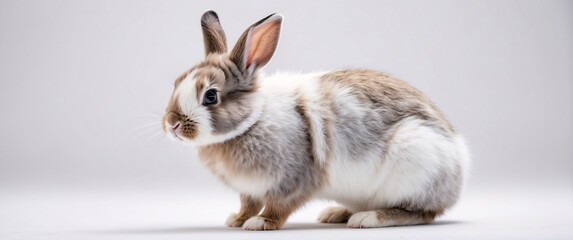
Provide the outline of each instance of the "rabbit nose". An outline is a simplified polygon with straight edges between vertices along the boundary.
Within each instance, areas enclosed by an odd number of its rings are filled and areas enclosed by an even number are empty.
[[[175,131],[180,127],[181,123],[179,122],[177,122],[171,126],[171,128],[174,132]]]

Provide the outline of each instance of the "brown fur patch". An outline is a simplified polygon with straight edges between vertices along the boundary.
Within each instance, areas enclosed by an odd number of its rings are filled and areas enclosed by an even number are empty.
[[[266,200],[264,209],[260,216],[264,218],[265,220],[264,226],[262,230],[277,230],[281,228],[284,224],[290,215],[292,213],[302,205],[309,198],[305,196],[306,197],[291,200],[289,201],[284,201],[284,199],[271,198]]]
[[[399,121],[409,116],[415,116],[421,119],[426,120],[442,130],[444,135],[453,136],[454,130],[433,102],[430,100],[418,90],[399,80],[378,72],[367,70],[343,70],[325,74],[321,79],[321,83],[331,87],[338,86],[347,87],[352,89],[351,93],[363,102],[367,102],[369,106],[380,111],[384,114],[384,122],[386,126],[390,126]]]
[[[307,143],[309,149],[306,149],[306,152],[309,152],[311,157],[311,161],[314,162],[316,161],[313,153],[315,152],[313,141],[312,132],[312,127],[310,117],[308,113],[308,109],[307,109],[305,104],[305,100],[300,92],[300,90],[296,90],[296,102],[295,109],[296,111],[300,116],[303,122],[303,125]]]
[[[236,64],[238,68],[242,71],[246,69],[246,64],[244,61],[246,42],[250,28],[245,31],[242,34],[235,45],[230,54],[230,59]]]
[[[205,51],[205,55],[208,55],[212,53],[224,53],[227,51],[227,47],[226,38],[218,17],[216,13],[212,11],[208,11],[203,14],[201,21],[201,25],[203,33]]]
[[[195,122],[187,118],[183,121],[183,122],[181,126],[181,136],[186,138],[189,139],[194,139],[198,134],[197,126]]]
[[[219,91],[219,103],[208,108],[212,117],[212,126],[215,134],[222,134],[233,130],[252,113],[253,97],[258,87],[256,83],[255,77],[245,78],[240,74],[238,74],[236,66],[228,59],[226,55],[214,55],[206,58],[200,69],[206,69],[201,73],[207,75],[202,77],[210,80],[212,85],[216,87]]]
[[[196,82],[195,86],[197,95],[196,96],[197,102],[202,105],[203,93],[205,89],[208,85],[208,81],[206,77],[198,77],[196,76],[200,73],[197,73],[195,78]]]
[[[333,97],[330,89],[322,87],[320,89],[320,104],[321,110],[320,115],[322,119],[322,123],[324,134],[325,142],[327,146],[326,160],[321,169],[321,185],[328,185],[328,168],[331,160],[333,156],[334,142],[334,129],[336,129],[338,109],[338,107],[333,100]]]
[[[175,89],[188,75],[189,74],[196,68],[192,68],[188,70],[179,75],[176,79],[175,84]]]
[[[216,171],[216,164],[222,164],[227,168],[231,169],[230,173],[236,172],[240,173],[243,171],[235,171],[235,169],[240,167],[233,163],[236,158],[237,151],[234,147],[234,142],[238,140],[234,139],[231,139],[227,141],[227,142],[205,146],[198,149],[199,151],[200,160],[204,162],[207,167],[222,181],[228,185],[229,185],[229,180],[233,176],[223,175]]]

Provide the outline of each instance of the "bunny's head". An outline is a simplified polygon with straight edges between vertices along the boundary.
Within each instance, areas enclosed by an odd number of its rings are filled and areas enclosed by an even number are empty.
[[[184,72],[175,82],[175,87],[163,118],[163,128],[167,135],[176,140],[199,146],[222,142],[235,137],[243,133],[257,121],[262,111],[262,104],[257,85],[257,71],[268,63],[276,49],[278,43],[282,19],[282,14],[272,14],[251,25],[241,36],[232,50],[228,53],[225,35],[216,12],[208,11],[203,14],[201,21],[205,51],[205,60]]]

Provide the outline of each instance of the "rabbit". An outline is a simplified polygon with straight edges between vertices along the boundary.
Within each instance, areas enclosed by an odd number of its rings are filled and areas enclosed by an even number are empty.
[[[201,22],[205,52],[204,61],[192,67],[177,78],[161,125],[169,139],[194,146],[199,159],[223,183],[240,194],[240,211],[227,217],[226,227],[241,227],[246,230],[276,230],[283,226],[290,214],[312,199],[335,200],[340,206],[327,208],[318,217],[319,223],[346,223],[349,228],[371,228],[432,223],[436,217],[456,203],[464,184],[470,159],[464,139],[458,134],[433,102],[419,91],[402,81],[380,72],[369,70],[353,69],[303,74],[286,74],[264,75],[261,70],[269,62],[277,47],[283,18],[282,14],[271,14],[248,27],[231,50],[227,49],[226,38],[217,14],[213,10],[202,14]]]

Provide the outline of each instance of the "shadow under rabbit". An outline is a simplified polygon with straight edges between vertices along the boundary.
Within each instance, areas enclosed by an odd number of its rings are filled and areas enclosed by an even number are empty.
[[[136,235],[159,234],[182,234],[205,233],[250,233],[253,231],[246,231],[240,228],[231,228],[223,226],[197,226],[195,227],[176,227],[154,228],[141,228],[119,229],[107,230],[89,231],[92,233],[118,235]],[[346,224],[334,224],[312,223],[288,223],[281,230],[275,231],[265,231],[268,232],[297,231],[327,230],[330,229],[348,229],[349,231],[358,230],[358,229],[347,228]],[[377,230],[403,228],[418,228],[437,227],[447,225],[462,224],[465,222],[457,221],[449,221],[437,221],[431,224],[421,225],[405,226],[381,228],[374,228],[368,230]],[[362,230],[367,230],[369,229],[359,229]]]

